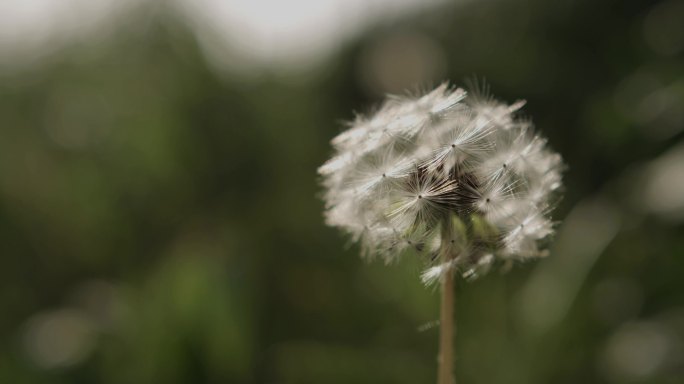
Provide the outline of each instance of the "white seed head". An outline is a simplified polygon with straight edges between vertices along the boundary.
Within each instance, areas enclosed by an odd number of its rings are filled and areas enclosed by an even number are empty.
[[[483,95],[469,95],[462,89],[443,85],[420,97],[389,97],[372,116],[358,116],[348,129],[331,140],[336,154],[318,170],[325,188],[326,220],[328,224],[343,229],[362,245],[363,254],[368,257],[381,257],[389,263],[408,251],[427,255],[431,261],[446,246],[454,257],[449,262],[430,266],[421,277],[427,283],[437,280],[445,273],[457,270],[467,277],[475,277],[487,272],[497,260],[509,261],[546,256],[544,245],[553,233],[553,223],[549,217],[552,198],[561,187],[562,159],[547,147],[546,140],[534,133],[530,121],[516,116],[516,112],[525,104],[521,101],[508,105]]]

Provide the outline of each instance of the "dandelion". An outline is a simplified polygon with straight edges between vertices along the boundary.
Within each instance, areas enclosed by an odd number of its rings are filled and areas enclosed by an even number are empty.
[[[554,224],[549,215],[561,184],[561,157],[547,148],[546,141],[534,132],[530,121],[516,116],[524,101],[508,105],[477,91],[470,95],[462,89],[443,84],[431,92],[419,97],[389,97],[372,116],[358,116],[347,130],[331,140],[336,154],[319,169],[325,190],[326,220],[329,225],[341,228],[362,245],[362,255],[391,262],[408,253],[423,256],[428,264],[421,277],[426,284],[441,282],[442,296],[439,383],[451,383],[453,294],[455,273],[470,279],[486,274],[494,265],[546,256],[547,239],[553,234]]]

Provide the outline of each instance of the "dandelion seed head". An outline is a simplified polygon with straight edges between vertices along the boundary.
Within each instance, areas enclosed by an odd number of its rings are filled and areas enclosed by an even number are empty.
[[[488,86],[476,84],[472,96],[460,88],[450,87],[446,82],[427,94],[416,96],[391,96],[370,116],[359,115],[331,142],[336,153],[319,170],[324,188],[326,224],[340,228],[361,244],[363,256],[391,262],[411,251],[433,261],[422,275],[423,282],[429,283],[457,270],[469,279],[486,273],[497,260],[507,261],[543,257],[548,253],[544,246],[554,231],[554,224],[549,217],[554,199],[562,185],[562,161],[560,156],[549,149],[546,140],[534,132],[530,120],[516,116],[525,103],[519,100],[510,105],[496,100],[488,94]],[[454,257],[447,263],[441,262],[434,256],[446,248]]]

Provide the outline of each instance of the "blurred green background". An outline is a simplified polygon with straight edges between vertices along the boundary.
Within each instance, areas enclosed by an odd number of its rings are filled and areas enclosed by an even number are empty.
[[[566,194],[555,213],[560,229],[550,257],[457,286],[456,374],[460,383],[684,383],[684,2],[502,0],[443,2],[408,8],[404,2],[374,2],[374,17],[346,32],[307,30],[303,40],[249,54],[252,43],[241,34],[239,17],[199,30],[211,20],[188,16],[187,2],[140,1],[117,12],[105,7],[98,18],[88,17],[89,2],[70,0],[59,15],[69,22],[57,34],[53,19],[0,28],[0,383],[432,383],[436,377],[438,292],[419,283],[424,261],[408,257],[396,265],[364,262],[340,232],[324,226],[316,168],[332,154],[328,142],[354,114],[369,111],[388,93],[428,89],[448,78],[459,84],[473,74],[488,80],[494,95],[508,102],[526,98],[525,112],[567,162]],[[301,1],[275,7],[278,2],[258,1],[250,6],[267,22],[314,11],[317,3]],[[33,1],[34,9],[17,0],[18,15],[55,14],[56,1]],[[333,2],[347,19],[365,15],[369,2]],[[235,26],[233,44],[219,45],[221,27]],[[6,22],[17,20],[8,1],[0,9]],[[240,8],[240,2],[225,2],[222,9]]]

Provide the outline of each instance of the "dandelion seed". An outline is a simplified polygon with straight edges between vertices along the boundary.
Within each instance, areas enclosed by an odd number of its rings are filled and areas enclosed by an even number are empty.
[[[341,228],[362,244],[364,256],[378,256],[389,262],[408,252],[425,255],[430,264],[421,278],[427,283],[436,281],[446,274],[457,271],[469,278],[483,275],[498,260],[525,259],[545,256],[544,240],[553,234],[553,223],[549,218],[552,198],[561,187],[561,157],[547,148],[546,140],[533,132],[531,122],[515,115],[526,103],[519,100],[509,106],[492,98],[486,85],[476,83],[474,96],[461,89],[450,87],[445,83],[425,95],[416,97],[390,97],[372,116],[358,116],[347,129],[331,141],[336,152],[332,159],[319,168],[325,190],[327,224]],[[451,254],[447,262],[435,257],[446,248]]]

